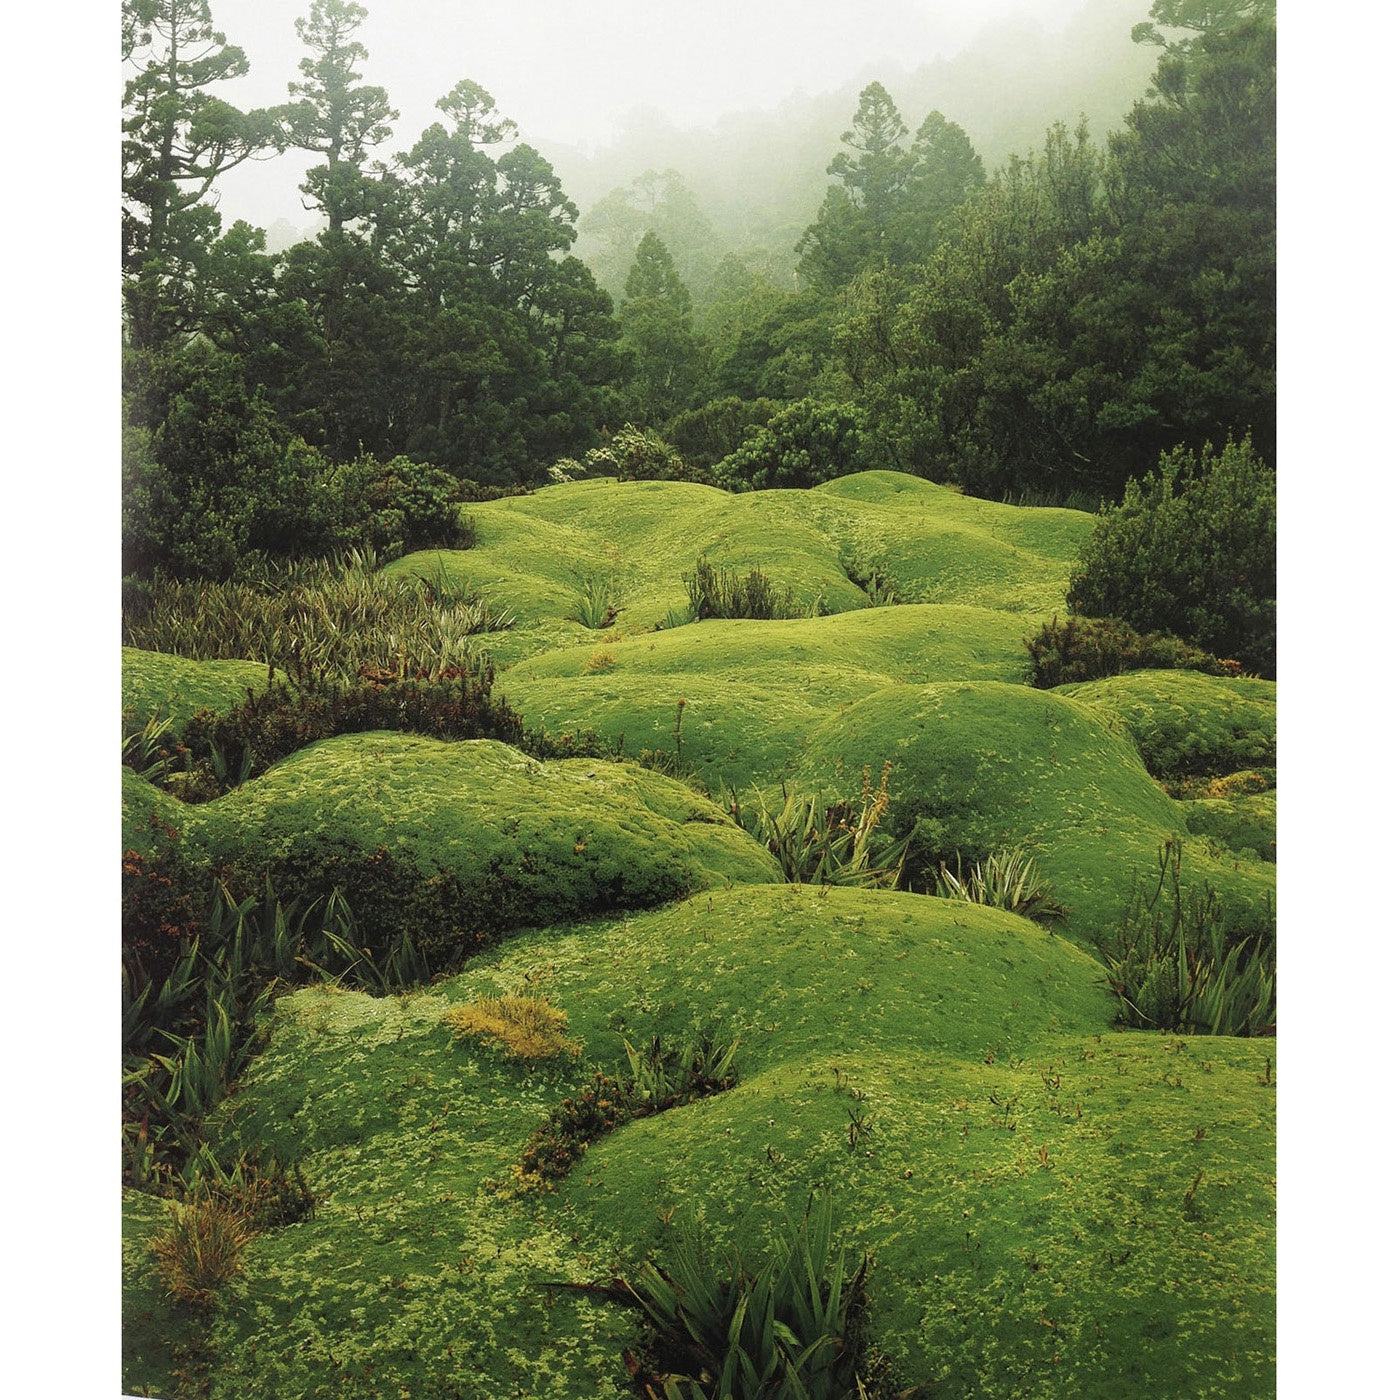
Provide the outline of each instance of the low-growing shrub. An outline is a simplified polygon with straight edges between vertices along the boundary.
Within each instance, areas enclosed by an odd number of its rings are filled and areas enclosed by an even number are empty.
[[[455,1038],[460,1040],[485,1038],[494,1041],[511,1057],[526,1061],[549,1059],[566,1052],[578,1054],[578,1044],[567,1037],[567,1013],[549,1003],[546,997],[529,994],[509,994],[504,996],[483,998],[451,1007],[442,1018]]]
[[[688,466],[677,451],[654,430],[627,423],[603,445],[588,452],[584,460],[589,471],[597,475],[611,475],[622,481],[661,480],[709,482],[709,473]]]
[[[1167,841],[1160,852],[1158,878],[1149,892],[1139,885],[1125,910],[1118,928],[1102,951],[1108,985],[1120,999],[1122,1019],[1130,1025],[1180,1032],[1244,1036],[1273,1034],[1276,1020],[1276,956],[1274,938],[1260,933],[1230,944],[1216,893],[1207,882],[1198,888],[1184,888],[1180,879],[1181,853],[1179,843]]]
[[[566,1176],[592,1142],[632,1119],[657,1113],[730,1089],[739,1081],[733,1067],[739,1041],[723,1042],[707,1030],[678,1049],[654,1035],[640,1050],[623,1041],[629,1069],[622,1079],[599,1072],[574,1096],[563,1100],[534,1131],[526,1144],[517,1175],[522,1185],[534,1189]]]
[[[667,426],[667,435],[691,467],[711,468],[722,459],[737,451],[748,436],[767,424],[783,406],[778,400],[764,398],[745,400],[733,395],[710,401],[699,408],[679,413]]]
[[[938,896],[1001,909],[1046,925],[1063,922],[1070,911],[1053,896],[1038,874],[1033,856],[1022,847],[1000,849],[973,863],[965,874],[960,856],[955,863],[955,871],[942,864],[930,893]]]
[[[1185,669],[1215,676],[1240,676],[1242,667],[1236,661],[1214,657],[1170,635],[1158,632],[1141,635],[1126,623],[1115,618],[1093,618],[1070,615],[1062,624],[1057,616],[1024,642],[1031,656],[1027,679],[1034,688],[1048,689],[1073,682],[1102,679],[1140,669]]]
[[[691,613],[700,621],[712,618],[735,619],[789,619],[804,616],[804,610],[795,602],[790,588],[779,594],[770,580],[757,567],[744,576],[726,567],[716,569],[703,554],[698,560],[694,571],[683,578],[689,596]]]
[[[564,1099],[532,1133],[523,1151],[519,1172],[521,1183],[528,1187],[542,1186],[566,1176],[592,1143],[627,1120],[631,1115],[625,1103],[621,1085],[616,1078],[595,1071],[593,1079],[572,1097]]]
[[[241,1256],[253,1234],[242,1212],[219,1199],[197,1195],[186,1202],[170,1202],[170,1218],[165,1229],[153,1237],[149,1246],[155,1258],[157,1271],[168,1295],[178,1301],[202,1308],[211,1305],[218,1291],[241,1269]]]
[[[828,801],[821,793],[800,793],[782,784],[783,805],[770,811],[760,789],[753,789],[754,806],[744,810],[736,793],[730,795],[730,816],[775,856],[788,882],[855,886],[865,888],[895,888],[901,877],[908,839],[898,842],[880,839],[878,829],[890,802],[887,788],[890,766],[886,763],[878,789],[872,785],[868,768],[864,769],[860,799]]]

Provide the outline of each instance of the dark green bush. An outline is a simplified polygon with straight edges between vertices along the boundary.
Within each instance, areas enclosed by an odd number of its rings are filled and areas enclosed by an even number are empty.
[[[767,425],[782,407],[778,400],[764,398],[748,400],[730,396],[710,401],[699,408],[680,413],[667,427],[667,435],[688,464],[694,467],[712,468],[722,459],[738,451],[751,432]]]
[[[1036,688],[1049,689],[1068,683],[1102,679],[1135,670],[1152,669],[1185,669],[1216,676],[1239,676],[1242,667],[1236,661],[1219,659],[1183,642],[1180,638],[1157,632],[1141,635],[1125,622],[1113,617],[1082,617],[1071,615],[1061,623],[1057,616],[1024,642],[1031,656],[1027,679]]]
[[[1155,474],[1127,483],[1122,504],[1104,511],[1082,550],[1066,597],[1073,612],[1093,617],[1120,618],[1138,630],[1170,632],[1215,655],[1236,660],[1249,672],[1273,677],[1276,667],[1276,486],[1275,472],[1255,456],[1249,439],[1230,443],[1216,455],[1208,445],[1199,457],[1182,447],[1163,455]]]
[[[731,490],[787,488],[809,488],[848,474],[890,465],[875,436],[869,431],[865,411],[858,404],[826,402],[809,398],[788,405],[713,468],[717,484]]]
[[[471,547],[471,525],[462,520],[456,480],[444,471],[399,457],[381,464],[368,457],[339,467],[283,427],[257,390],[246,385],[238,359],[197,341],[178,350],[129,353],[126,362],[122,529],[124,573],[148,576],[157,567],[181,578],[230,578],[251,557],[326,556],[351,547],[374,547],[384,558],[425,546]]]

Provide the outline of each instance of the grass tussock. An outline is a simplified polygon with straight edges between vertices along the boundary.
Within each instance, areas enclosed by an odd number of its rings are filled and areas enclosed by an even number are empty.
[[[795,619],[805,615],[805,611],[795,600],[790,588],[780,593],[766,575],[756,567],[743,577],[736,571],[723,567],[716,569],[705,556],[700,556],[693,572],[684,577],[692,613],[696,620],[719,619]]]
[[[511,1057],[530,1062],[549,1059],[564,1053],[579,1054],[579,1045],[567,1036],[568,1013],[549,1003],[545,997],[529,994],[509,994],[498,998],[482,998],[450,1008],[442,1018],[455,1038],[461,1040],[485,1038],[495,1042]]]
[[[1152,891],[1136,890],[1104,954],[1108,985],[1120,999],[1122,1019],[1129,1025],[1177,1032],[1237,1036],[1272,1035],[1276,1025],[1276,950],[1272,933],[1260,933],[1232,945],[1226,937],[1222,912],[1215,890],[1207,883],[1197,888],[1182,886],[1180,843],[1167,842],[1160,852],[1158,877]]]
[[[240,1270],[242,1253],[254,1235],[243,1213],[227,1203],[207,1195],[198,1195],[184,1202],[170,1202],[170,1217],[165,1229],[153,1237],[150,1245],[158,1274],[168,1296],[179,1302],[202,1308],[210,1306],[220,1289]]]
[[[198,660],[251,659],[299,677],[312,675],[349,680],[365,670],[432,676],[473,665],[479,637],[514,625],[510,612],[492,606],[477,593],[454,586],[442,568],[431,578],[380,573],[373,553],[352,551],[343,562],[305,561],[266,565],[260,572],[232,582],[184,581],[159,574],[123,604],[123,644]]]
[[[878,789],[872,784],[868,767],[864,769],[860,799],[827,801],[821,793],[802,793],[782,785],[782,805],[770,809],[761,791],[754,788],[752,808],[744,809],[736,793],[730,796],[730,816],[776,857],[788,883],[854,886],[873,889],[897,887],[902,871],[908,841],[896,842],[882,838],[878,829],[889,805],[888,783],[890,764],[885,764]]]
[[[1055,898],[1037,872],[1034,857],[1023,848],[1011,848],[992,852],[964,873],[960,857],[952,870],[941,863],[931,893],[936,896],[984,905],[1008,911],[1046,925],[1064,922],[1070,911]]]
[[[845,1249],[837,1244],[831,1198],[824,1194],[810,1201],[804,1214],[762,1263],[750,1262],[737,1252],[715,1258],[694,1223],[682,1229],[668,1268],[648,1262],[625,1288],[652,1328],[648,1393],[672,1400],[706,1400],[715,1395],[740,1400],[851,1400],[867,1394],[863,1375],[862,1325],[867,1302],[865,1283],[872,1257],[863,1254],[848,1275]]]

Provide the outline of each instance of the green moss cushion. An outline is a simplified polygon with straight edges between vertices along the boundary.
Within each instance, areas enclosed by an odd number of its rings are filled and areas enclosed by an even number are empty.
[[[268,684],[268,668],[260,663],[247,661],[194,661],[178,656],[127,647],[122,648],[122,707],[124,728],[139,730],[147,721],[156,718],[171,718],[173,732],[177,736],[190,716],[204,707],[219,712],[230,711],[245,700],[249,689],[260,693]]]
[[[675,780],[632,766],[574,760],[542,764],[495,740],[449,742],[381,732],[329,738],[295,754],[253,781],[208,805],[187,809],[183,824],[188,842],[216,866],[226,865],[250,877],[266,871],[282,896],[320,897],[339,884],[364,931],[381,946],[403,933],[421,934],[428,944],[472,946],[512,926],[669,901],[701,888],[778,878],[773,859],[718,809]]]

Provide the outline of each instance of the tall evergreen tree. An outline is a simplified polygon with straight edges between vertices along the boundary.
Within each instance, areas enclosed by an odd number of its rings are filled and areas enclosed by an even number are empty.
[[[127,328],[130,343],[136,348],[153,348],[199,325],[204,267],[221,225],[217,210],[204,201],[220,175],[279,142],[276,124],[267,111],[242,112],[208,91],[220,82],[243,76],[249,70],[245,54],[214,28],[207,0],[124,0],[122,14],[123,57],[134,73],[125,85],[123,115],[123,258]]]

